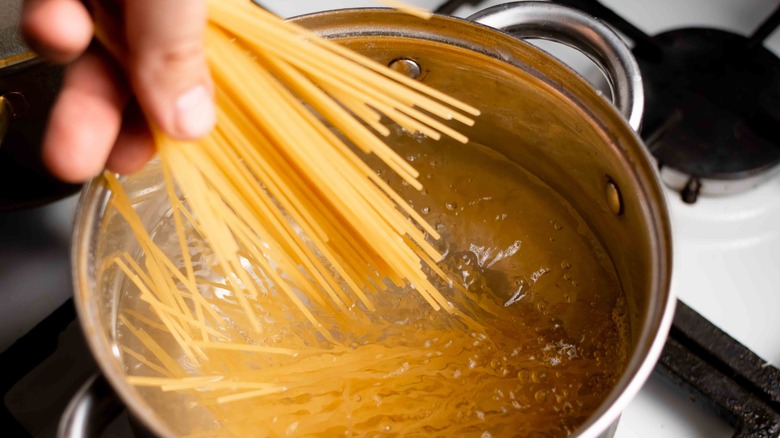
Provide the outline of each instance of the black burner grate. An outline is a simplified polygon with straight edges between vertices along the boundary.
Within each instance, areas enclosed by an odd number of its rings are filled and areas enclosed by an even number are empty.
[[[678,302],[672,329],[656,371],[685,389],[693,396],[713,410],[736,429],[735,437],[777,437],[780,433],[780,370],[770,365],[747,348],[710,323],[700,315],[682,302]]]
[[[54,354],[61,340],[60,336],[70,324],[74,324],[76,315],[72,300],[69,300],[6,350],[0,354],[0,367],[3,371],[0,375],[0,392],[3,402],[0,408],[0,430],[9,437],[26,437],[33,436],[33,432],[26,428],[12,412],[13,408],[9,408],[9,394],[15,386],[25,378],[29,373]],[[43,409],[54,413],[55,418],[41,418],[40,421],[52,423],[48,429],[56,428],[57,418],[64,409],[72,394],[65,394],[57,400],[48,393],[42,393],[39,403],[52,404],[51,409]],[[73,382],[75,389],[83,382]],[[82,354],[89,354],[84,346]]]
[[[643,137],[649,149],[658,161],[662,178],[674,188],[680,189],[683,201],[695,203],[700,193],[717,195],[735,193],[754,187],[775,174],[780,162],[780,60],[761,44],[780,24],[780,6],[748,37],[716,29],[700,28],[682,28],[650,36],[596,0],[557,0],[562,3],[581,9],[605,21],[635,42],[634,53],[640,66],[645,86],[646,104]]]

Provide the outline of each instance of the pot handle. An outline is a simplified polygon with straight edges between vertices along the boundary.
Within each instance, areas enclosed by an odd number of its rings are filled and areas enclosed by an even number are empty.
[[[98,437],[103,430],[122,412],[123,407],[110,385],[101,374],[95,374],[88,379],[69,403],[59,422],[57,438],[85,438]]]
[[[467,18],[472,21],[492,27],[519,38],[536,38],[554,41],[567,45],[582,52],[598,65],[608,80],[613,96],[613,102],[635,131],[640,130],[644,109],[644,91],[639,67],[628,47],[611,28],[594,18],[578,10],[548,2],[530,1],[520,1],[489,7]]]

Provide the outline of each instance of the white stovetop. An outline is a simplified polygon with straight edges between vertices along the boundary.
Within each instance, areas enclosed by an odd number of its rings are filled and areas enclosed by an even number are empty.
[[[674,242],[674,264],[673,291],[686,303],[775,366],[780,364],[780,268],[780,176],[753,191],[728,198],[702,198],[693,206],[683,204],[676,193],[668,191],[667,196],[672,219]],[[25,294],[0,294],[0,352],[66,299],[70,291],[52,284],[62,285],[68,275],[59,260],[56,274],[46,267],[45,260],[20,246],[16,253],[5,253],[0,236],[0,287],[0,291],[25,287]],[[720,28],[744,34],[750,33],[777,5],[776,0],[616,0],[602,1],[650,34],[677,27],[703,26]],[[659,378],[653,376],[624,413],[617,432],[617,438],[648,438],[729,437],[734,433],[727,425],[711,416]],[[283,16],[292,16],[316,10],[379,5],[367,0],[261,0],[262,4]],[[76,199],[70,199],[46,208],[42,213],[53,234],[67,240]],[[767,42],[767,47],[780,55],[780,32],[776,32]],[[409,0],[411,4],[431,8],[439,6],[444,0]],[[464,6],[456,15],[466,16],[476,11]],[[482,7],[505,2],[496,0],[483,3]]]

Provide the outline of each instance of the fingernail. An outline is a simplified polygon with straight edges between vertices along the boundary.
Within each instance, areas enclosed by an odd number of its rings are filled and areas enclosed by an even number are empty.
[[[211,131],[216,122],[216,116],[213,101],[205,86],[200,85],[191,89],[180,96],[175,103],[176,113],[176,127],[181,136],[193,138],[202,137]]]

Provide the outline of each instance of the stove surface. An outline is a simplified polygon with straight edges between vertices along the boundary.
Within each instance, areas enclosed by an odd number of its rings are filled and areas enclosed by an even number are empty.
[[[679,298],[774,366],[780,365],[780,268],[780,176],[776,176],[754,190],[726,197],[702,197],[693,205],[684,203],[678,192],[667,189],[667,199],[672,219],[674,246],[674,271],[672,288]],[[33,212],[0,216],[0,229],[10,230],[0,238],[0,350],[4,349],[44,316],[59,306],[70,295],[67,247],[75,201],[71,199]],[[651,35],[676,28],[699,26],[728,30],[741,35],[749,35],[778,5],[777,0],[658,0],[651,2],[640,0],[603,0],[602,2]],[[697,400],[689,398],[671,384],[654,374],[624,413],[617,432],[617,438],[638,437],[725,437],[734,435],[731,427],[701,407]],[[283,16],[291,16],[327,9],[380,5],[374,2],[355,0],[261,0],[262,5]],[[464,6],[454,13],[464,18],[479,9],[504,2],[487,1],[476,7]],[[780,56],[780,32],[775,32],[764,44],[773,53]],[[445,1],[417,0],[408,3],[434,9]],[[577,66],[586,75],[592,74],[590,69]],[[38,246],[42,241],[50,242],[46,247]]]

